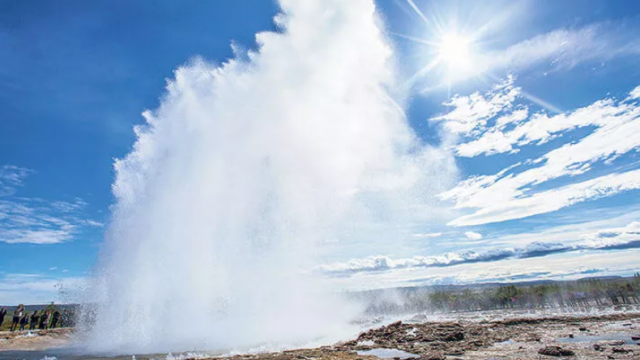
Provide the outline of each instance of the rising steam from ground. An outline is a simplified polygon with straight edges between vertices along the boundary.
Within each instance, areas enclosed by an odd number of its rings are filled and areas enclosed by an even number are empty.
[[[441,189],[443,179],[455,169],[450,155],[439,149],[419,146],[394,98],[393,50],[386,41],[372,0],[280,0],[282,14],[275,18],[281,31],[257,34],[259,49],[217,66],[198,59],[176,71],[158,110],[143,114],[148,124],[136,128],[137,141],[132,152],[115,164],[117,176],[113,188],[117,201],[91,295],[98,304],[83,334],[93,351],[138,352],[227,348],[270,342],[290,343],[339,337],[355,310],[331,294],[335,292],[312,270],[317,267],[318,242],[352,231],[355,224],[394,216],[394,209],[406,211],[409,203],[424,200]]]

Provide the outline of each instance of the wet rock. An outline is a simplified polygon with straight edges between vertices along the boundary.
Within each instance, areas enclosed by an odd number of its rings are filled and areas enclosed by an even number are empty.
[[[479,340],[473,340],[475,341],[470,341],[467,343],[469,347],[480,347],[484,346],[484,345],[483,341]]]
[[[576,354],[571,350],[565,349],[564,349],[558,346],[548,346],[546,347],[538,350],[538,353],[543,355],[554,356],[558,357],[561,356],[572,356]]]
[[[403,321],[398,321],[388,325],[387,328],[397,328],[401,327],[403,323],[401,322]]]
[[[640,340],[640,335],[636,336],[631,336],[631,339],[635,341]]]
[[[597,344],[594,344],[593,347],[594,350],[597,351],[604,351],[605,347],[601,345]]]
[[[460,341],[464,339],[464,333],[460,332],[454,332],[452,333],[446,333],[441,335],[440,337],[442,341],[450,342],[453,341]]]
[[[442,354],[427,354],[422,356],[417,360],[446,360],[446,356]]]
[[[525,341],[528,342],[539,342],[541,341],[541,337],[539,334],[535,333],[530,333],[525,336]]]

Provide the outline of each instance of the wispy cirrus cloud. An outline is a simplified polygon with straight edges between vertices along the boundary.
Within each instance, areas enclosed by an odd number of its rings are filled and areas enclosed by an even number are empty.
[[[454,148],[459,157],[489,156],[500,153],[517,153],[525,146],[537,146],[562,137],[566,133],[582,128],[592,131],[576,141],[567,142],[526,163],[526,170],[520,170],[522,163],[518,162],[493,175],[473,176],[461,182],[454,188],[441,194],[441,199],[454,201],[457,209],[476,209],[470,214],[464,215],[448,223],[457,226],[477,225],[522,218],[558,210],[576,203],[640,188],[637,170],[623,172],[617,171],[587,180],[549,189],[537,190],[539,186],[551,180],[587,174],[596,163],[607,167],[622,155],[640,149],[640,137],[628,136],[640,132],[640,103],[634,95],[638,88],[631,91],[630,95],[621,100],[608,97],[581,108],[562,114],[550,116],[544,111],[528,115],[530,111],[512,77],[485,94],[475,93],[469,96],[458,97],[446,104],[454,109],[431,120],[444,123],[445,128],[459,135],[461,140]],[[484,112],[482,117],[468,115],[474,106],[493,110]]]
[[[472,39],[474,51],[467,56],[471,65],[449,74],[447,79],[449,84],[477,77],[489,79],[502,76],[506,73],[521,73],[534,69],[539,77],[550,73],[569,70],[583,64],[595,63],[602,65],[606,62],[614,59],[637,56],[640,52],[640,45],[635,39],[635,35],[640,29],[636,19],[598,22],[579,26],[562,27],[531,37],[501,48],[490,47],[498,33],[483,33],[482,28],[474,32],[471,28],[466,35]],[[436,60],[415,75],[410,81],[423,77],[429,83],[434,77],[425,75],[438,66]],[[428,41],[410,36],[395,34],[403,38],[423,43]],[[423,91],[441,87],[444,83],[434,86],[428,86]]]
[[[602,176],[589,180],[564,186],[559,188],[538,192],[528,196],[518,197],[505,201],[495,202],[487,201],[486,205],[471,214],[458,217],[448,224],[455,226],[464,226],[485,224],[523,218],[535,215],[556,211],[583,201],[593,200],[609,196],[625,191],[640,189],[640,170],[636,170]]]
[[[7,166],[0,167],[0,242],[12,243],[53,244],[72,240],[83,228],[101,226],[101,223],[87,217],[83,212],[87,206],[86,202],[79,198],[68,201],[49,201],[38,198],[28,198],[15,196],[17,189],[23,186],[26,177],[35,171],[14,166]]]
[[[32,170],[12,165],[5,165],[0,168],[0,196],[6,196],[13,195],[17,190],[17,188],[22,187],[24,183],[24,179],[31,173],[33,172]]]
[[[632,56],[640,53],[640,45],[633,38],[633,32],[638,30],[637,24],[633,22],[619,21],[594,23],[580,27],[573,27],[559,28],[512,45],[503,50],[493,51],[480,58],[481,65],[488,71],[499,69],[506,69],[510,71],[516,71],[542,63],[546,64],[549,71],[571,68],[581,63],[591,61],[606,61],[619,56]]]
[[[12,273],[8,274],[0,274],[0,298],[2,298],[4,304],[16,305],[21,303],[26,304],[46,304],[54,300],[57,302],[66,303],[77,302],[79,299],[74,296],[75,292],[86,284],[86,279],[81,277],[56,277],[49,274],[31,273]]]

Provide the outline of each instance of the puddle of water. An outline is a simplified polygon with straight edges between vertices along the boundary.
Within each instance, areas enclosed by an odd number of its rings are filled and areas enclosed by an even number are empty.
[[[627,334],[619,333],[615,333],[613,334],[584,335],[576,335],[572,338],[557,338],[558,342],[567,343],[592,342],[601,342],[605,343],[611,341],[624,341],[624,345],[634,345],[638,342],[631,339],[631,335]]]
[[[505,346],[510,345],[516,343],[514,340],[510,339],[508,339],[508,340],[500,342],[497,342],[493,345],[498,346]]]
[[[415,358],[419,357],[419,355],[406,352],[401,350],[395,349],[378,348],[370,350],[362,351],[357,351],[357,354],[363,356],[368,355],[372,355],[382,359],[390,359],[397,358],[404,359]]]

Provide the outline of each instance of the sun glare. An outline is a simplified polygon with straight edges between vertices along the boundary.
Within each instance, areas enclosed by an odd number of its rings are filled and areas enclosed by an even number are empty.
[[[420,37],[395,33],[398,36],[419,44],[419,54],[425,61],[407,82],[407,84],[419,83],[421,78],[430,78],[429,82],[435,84],[437,80],[433,79],[441,78],[439,83],[433,86],[425,87],[422,91],[427,91],[444,86],[451,88],[452,84],[474,78],[483,78],[488,68],[487,63],[488,57],[483,52],[483,28],[475,28],[466,24],[462,24],[454,18],[447,21],[439,17],[436,11],[430,16],[425,15],[412,0],[406,0],[415,13],[423,20],[427,31]]]
[[[471,46],[469,39],[457,34],[446,34],[442,36],[438,49],[438,53],[441,60],[444,64],[449,66],[453,70],[465,70],[471,63],[470,59],[471,57]]]

